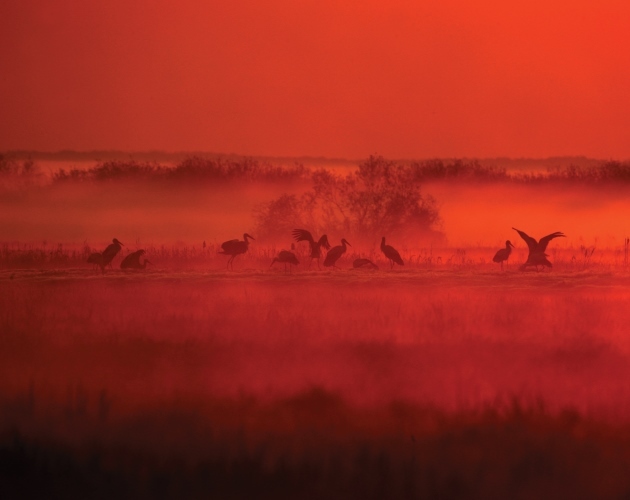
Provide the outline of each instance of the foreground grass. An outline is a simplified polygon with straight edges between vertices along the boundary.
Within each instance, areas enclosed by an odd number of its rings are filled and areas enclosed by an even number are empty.
[[[294,276],[268,272],[112,273],[103,275],[80,271],[20,272],[0,276],[0,498],[177,497],[252,498],[619,498],[630,492],[626,471],[630,463],[630,345],[625,332],[630,318],[626,275],[605,273],[498,273],[458,269],[446,272],[407,271],[374,273],[314,272]]]
[[[629,427],[600,424],[569,410],[553,415],[540,406],[526,406],[514,400],[471,411],[450,413],[395,402],[383,407],[357,409],[345,404],[337,395],[315,388],[288,398],[265,404],[250,398],[238,400],[209,400],[193,406],[181,401],[115,421],[80,414],[50,415],[44,420],[23,406],[20,422],[7,427],[5,422],[0,433],[0,493],[3,498],[155,498],[483,498],[620,498],[630,493],[630,440]],[[20,404],[5,405],[4,409],[15,415]]]

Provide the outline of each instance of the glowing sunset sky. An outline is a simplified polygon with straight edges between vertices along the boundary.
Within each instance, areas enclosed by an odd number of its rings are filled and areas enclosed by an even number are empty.
[[[593,157],[627,159],[630,155],[630,2],[623,0],[580,1],[538,0],[517,1],[463,0],[353,2],[334,0],[297,0],[163,1],[5,0],[0,5],[0,150],[39,149],[199,150],[252,155],[313,155],[360,158],[376,152],[392,158],[585,155]]]

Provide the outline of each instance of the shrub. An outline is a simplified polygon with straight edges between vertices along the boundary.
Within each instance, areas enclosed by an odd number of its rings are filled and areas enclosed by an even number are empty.
[[[258,208],[255,213],[258,233],[270,235],[274,232],[285,234],[286,230],[297,227],[325,228],[325,232],[334,232],[354,237],[390,235],[408,231],[436,236],[440,234],[436,229],[441,223],[435,200],[431,196],[422,196],[419,183],[414,176],[414,168],[397,164],[380,156],[370,156],[355,172],[342,176],[323,169],[315,171],[312,175],[312,188],[300,197],[285,195]]]

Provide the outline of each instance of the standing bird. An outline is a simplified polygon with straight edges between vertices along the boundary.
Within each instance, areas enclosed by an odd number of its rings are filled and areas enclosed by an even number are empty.
[[[140,261],[140,257],[146,253],[144,249],[141,249],[128,255],[124,258],[120,265],[121,269],[145,269],[147,263],[151,263],[148,259],[144,258],[144,261],[141,265]]]
[[[103,274],[104,274],[104,270],[103,257],[101,253],[99,252],[95,252],[90,254],[87,260],[88,263],[92,263],[93,264],[93,268],[94,270],[99,267],[100,267]]]
[[[566,237],[562,232],[555,232],[544,237],[537,241],[525,233],[515,228],[514,228],[527,244],[529,249],[529,254],[527,260],[519,269],[523,272],[527,266],[536,266],[537,269],[539,265],[550,267],[551,269],[552,265],[547,258],[548,255],[545,253],[547,246],[552,239],[559,237]]]
[[[381,250],[390,262],[390,268],[393,268],[394,263],[404,266],[404,263],[398,251],[394,247],[385,244],[385,238],[383,235],[382,239],[381,246],[380,245]]]
[[[247,252],[249,243],[248,238],[254,240],[256,239],[246,233],[245,232],[243,241],[235,239],[224,242],[221,246],[222,250],[218,253],[229,255],[231,256],[227,263],[227,267],[229,268],[231,263],[233,268],[233,261],[236,256],[243,253]]]
[[[503,262],[508,260],[508,259],[514,246],[508,239],[506,242],[506,247],[497,251],[494,257],[493,256],[493,261],[501,264],[501,270],[503,270]]]
[[[114,258],[119,252],[124,245],[118,240],[115,237],[112,244],[108,245],[104,251],[102,252],[103,268],[109,264],[111,268],[111,263]]]
[[[323,235],[316,243],[312,235],[309,231],[302,229],[295,229],[291,232],[293,236],[297,242],[306,241],[310,244],[311,252],[310,256],[309,269],[313,259],[317,259],[318,267],[320,269],[319,261],[322,255],[321,248],[330,249],[330,245],[327,238],[327,235]]]
[[[378,270],[378,266],[375,264],[370,260],[366,258],[358,258],[353,261],[353,268],[356,269],[371,269]]]
[[[291,265],[299,265],[299,262],[297,258],[294,253],[286,250],[279,251],[279,256],[274,258],[270,266],[271,268],[275,262],[285,263],[285,273],[287,268],[287,264],[289,264],[289,272],[291,272]]]
[[[336,246],[332,248],[328,251],[323,264],[326,268],[331,266],[335,268],[339,269],[335,264],[338,259],[345,253],[347,249],[346,245],[353,246],[346,240],[342,238],[340,246]]]

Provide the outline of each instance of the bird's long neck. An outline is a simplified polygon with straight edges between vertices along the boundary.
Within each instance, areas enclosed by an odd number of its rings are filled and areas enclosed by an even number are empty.
[[[380,244],[381,250],[385,250],[384,249],[386,245],[385,242],[385,238],[382,238],[381,245]]]

